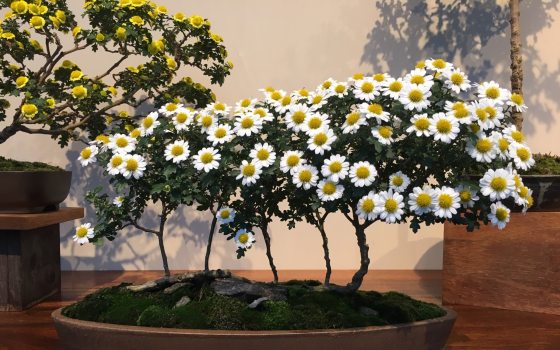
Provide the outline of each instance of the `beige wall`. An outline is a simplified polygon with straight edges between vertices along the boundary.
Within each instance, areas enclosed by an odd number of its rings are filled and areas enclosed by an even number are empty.
[[[453,9],[444,8],[440,15],[433,15],[439,10],[432,1],[425,9],[422,1],[322,0],[279,1],[261,0],[159,0],[173,11],[201,14],[209,18],[215,31],[223,35],[235,68],[223,87],[215,88],[218,98],[229,103],[248,96],[257,96],[257,89],[269,85],[288,90],[303,87],[313,87],[326,78],[343,79],[356,72],[370,72],[389,68],[390,73],[397,75],[412,66],[417,60],[434,55],[453,60],[479,79],[492,78],[508,86],[509,29],[504,21],[508,9],[489,1],[471,1]],[[554,7],[557,1],[545,2],[552,5],[546,9],[541,1],[522,1],[522,19],[525,61],[525,95],[530,108],[525,125],[530,144],[535,151],[560,153],[558,116],[560,96],[560,51],[557,40],[560,29],[560,12]],[[373,269],[441,269],[442,245],[442,227],[438,226],[423,229],[415,235],[405,226],[375,224],[368,233]],[[71,242],[72,224],[64,224],[61,248],[64,269],[159,269],[161,265],[155,238],[134,232],[120,235],[114,242],[107,242],[103,247],[77,246]],[[20,135],[0,146],[0,154],[27,160],[43,160],[75,171],[71,194],[65,205],[85,205],[82,198],[87,188],[100,181],[98,175],[84,173],[76,163],[78,144],[62,151],[48,137]],[[166,241],[171,268],[202,268],[209,215],[185,209],[171,219]],[[281,223],[272,223],[273,252],[279,269],[322,269],[323,265],[320,236],[314,229],[303,224],[290,231]],[[354,237],[342,216],[332,216],[327,224],[334,269],[352,269],[357,267],[358,255]],[[264,251],[260,243],[242,260],[235,259],[233,243],[217,236],[211,267],[267,269]],[[92,73],[100,68],[94,63],[112,59],[90,53],[75,59],[90,62]],[[154,216],[146,215],[145,220],[149,225]],[[70,1],[76,9],[81,2]]]

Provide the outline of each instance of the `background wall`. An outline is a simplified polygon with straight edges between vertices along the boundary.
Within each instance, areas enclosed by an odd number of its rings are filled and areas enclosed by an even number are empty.
[[[281,1],[261,0],[158,0],[172,12],[181,11],[189,14],[201,14],[210,20],[214,31],[223,36],[235,68],[222,87],[215,87],[219,100],[232,104],[243,97],[260,97],[256,89],[269,85],[287,90],[303,87],[313,88],[326,78],[344,79],[356,72],[369,73],[383,71],[399,76],[412,67],[417,60],[436,56],[450,60],[463,67],[473,80],[493,79],[509,88],[509,33],[507,1],[458,1],[288,0]],[[522,1],[522,28],[527,112],[525,126],[529,143],[535,151],[560,153],[560,144],[556,137],[560,132],[556,118],[560,109],[560,51],[557,41],[560,30],[560,16],[558,0],[550,1]],[[63,268],[81,270],[98,269],[161,269],[161,262],[155,237],[133,231],[123,233],[115,240],[100,247],[74,245],[71,239],[75,222],[62,225],[61,249]],[[368,239],[373,269],[440,269],[442,254],[442,226],[427,227],[415,235],[404,225],[376,224],[368,230]],[[0,146],[0,155],[26,160],[39,160],[59,165],[75,172],[71,193],[65,204],[86,206],[89,221],[93,221],[92,211],[82,199],[86,190],[101,181],[99,172],[85,173],[76,161],[81,144],[62,150],[49,137],[19,135]],[[170,220],[166,243],[172,269],[202,269],[210,215],[186,209],[175,214]],[[274,255],[279,269],[320,269],[324,267],[319,233],[303,223],[290,232],[282,223],[274,222],[271,227]],[[357,267],[359,258],[354,236],[342,216],[331,216],[327,224],[334,269],[353,269]],[[257,244],[243,260],[236,260],[234,243],[217,236],[210,267],[264,269],[268,267],[262,244]],[[81,67],[91,67],[90,75],[101,69],[100,62],[111,62],[111,57],[92,53],[70,58],[81,63]],[[146,225],[154,224],[152,211],[143,218]],[[70,1],[74,9],[78,10],[82,2]]]

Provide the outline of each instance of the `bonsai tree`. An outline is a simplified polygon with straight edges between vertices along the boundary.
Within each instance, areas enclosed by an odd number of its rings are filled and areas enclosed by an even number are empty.
[[[169,14],[166,8],[150,1],[110,0],[85,1],[83,17],[87,20],[87,26],[77,26],[76,15],[69,10],[65,0],[49,1],[0,0],[0,9],[9,8],[6,18],[0,24],[0,121],[8,120],[0,131],[0,144],[19,132],[49,135],[65,146],[71,137],[76,137],[75,131],[81,130],[91,139],[105,132],[109,122],[124,118],[132,118],[124,108],[137,108],[145,102],[153,102],[157,107],[176,98],[185,103],[204,106],[212,100],[212,92],[186,75],[189,66],[209,77],[212,83],[222,84],[232,66],[226,59],[227,55],[220,36],[212,32],[210,22],[199,15],[186,16],[182,13]],[[95,74],[70,59],[78,52],[91,52],[112,55],[112,62]],[[142,59],[141,65],[130,65],[131,60]],[[72,44],[68,45],[65,36],[70,36]]]

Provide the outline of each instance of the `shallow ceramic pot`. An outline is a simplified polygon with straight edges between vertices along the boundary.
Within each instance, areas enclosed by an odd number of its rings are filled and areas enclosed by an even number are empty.
[[[340,349],[349,350],[382,349],[413,349],[417,350],[430,349],[442,349],[446,343],[456,318],[456,312],[446,308],[447,314],[443,317],[417,322],[387,326],[358,328],[338,330],[272,331],[233,331],[174,329],[131,326],[109,324],[77,320],[63,316],[60,309],[53,312],[52,317],[61,342],[67,350],[129,350],[148,349],[169,350],[215,350],[281,350],[312,349],[331,350]]]
[[[0,171],[0,212],[5,213],[34,213],[57,209],[59,204],[66,198],[70,190],[71,178],[72,173],[69,171]]]

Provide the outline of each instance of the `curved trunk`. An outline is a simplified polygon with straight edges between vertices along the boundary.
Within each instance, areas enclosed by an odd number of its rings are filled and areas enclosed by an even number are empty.
[[[162,258],[163,266],[165,274],[166,277],[170,276],[170,271],[169,269],[167,257],[164,245],[163,236],[162,232],[161,234],[157,234],[159,243],[160,251]]]
[[[270,236],[268,232],[268,225],[265,218],[264,217],[260,220],[262,220],[261,226],[261,230],[265,241],[266,249],[266,253],[272,273],[273,273],[273,281],[274,283],[278,283],[278,275],[276,267],[274,263],[273,258],[271,252],[271,245]]]
[[[523,76],[520,29],[520,19],[519,0],[509,0],[510,14],[510,23],[511,35],[510,39],[511,73],[511,88],[512,92],[522,95]],[[521,112],[514,111],[512,114],[514,122],[518,130],[522,130],[523,118]]]
[[[11,137],[15,135],[19,130],[19,126],[16,124],[11,124],[11,125],[4,127],[0,132],[0,144],[4,143],[5,142]]]
[[[332,270],[331,267],[330,254],[328,246],[328,238],[326,232],[324,228],[324,224],[320,223],[318,227],[319,230],[321,234],[323,245],[324,256],[326,268],[326,271],[324,280],[324,284],[326,287],[330,286],[330,278]]]
[[[211,252],[212,243],[216,225],[217,221],[217,219],[215,215],[214,216],[212,220],[209,234],[206,252],[205,259],[204,268],[207,273],[209,270],[209,260]]]

